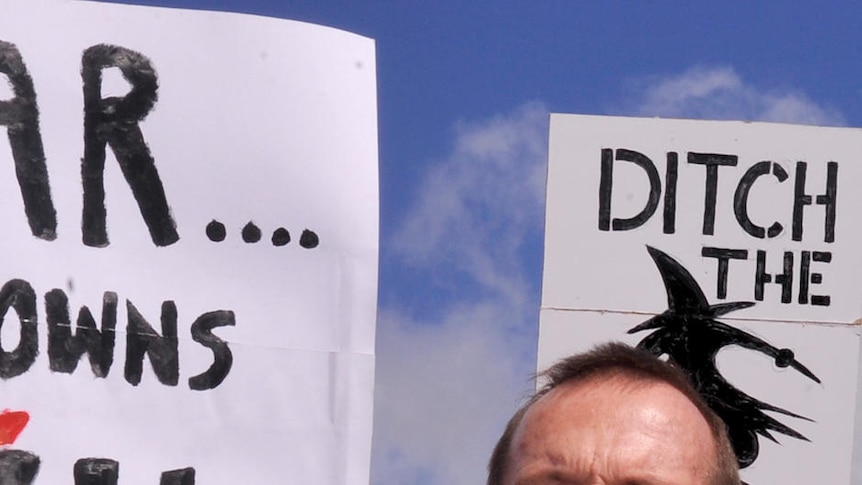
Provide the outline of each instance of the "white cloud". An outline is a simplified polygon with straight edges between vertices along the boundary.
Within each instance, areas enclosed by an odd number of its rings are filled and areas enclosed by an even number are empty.
[[[694,67],[676,75],[652,77],[640,82],[634,91],[633,115],[650,116],[718,119],[734,119],[796,123],[819,125],[844,125],[844,119],[838,111],[818,105],[802,93],[790,90],[762,89],[745,82],[732,67]],[[625,109],[630,112],[632,106]]]
[[[528,290],[523,283],[523,267],[518,255],[530,231],[542,232],[546,162],[548,111],[539,103],[529,103],[508,114],[477,123],[463,122],[456,126],[456,140],[451,154],[429,172],[417,196],[417,202],[394,241],[395,252],[408,264],[429,269],[444,264],[475,280],[482,288],[513,300],[522,300]]]
[[[526,355],[535,344],[533,332],[514,332],[506,330],[512,319],[507,306],[488,301],[458,304],[441,322],[416,322],[397,312],[383,312],[379,320],[377,388],[375,398],[374,483],[380,485],[399,483],[444,485],[465,483],[484,483],[485,466],[504,422],[513,412],[528,389]]]
[[[445,485],[456,483],[484,483],[486,463],[502,426],[531,386],[528,377],[534,366],[540,268],[524,259],[525,246],[531,239],[536,247],[526,248],[540,253],[544,198],[548,111],[542,106],[531,102],[506,115],[478,122],[458,123],[451,153],[429,171],[412,207],[393,241],[396,256],[424,274],[458,273],[448,284],[469,286],[469,296],[443,302],[439,319],[417,321],[408,308],[382,308],[378,319],[377,376],[372,483],[383,485],[398,483]],[[416,290],[432,294],[434,289],[423,287]]]

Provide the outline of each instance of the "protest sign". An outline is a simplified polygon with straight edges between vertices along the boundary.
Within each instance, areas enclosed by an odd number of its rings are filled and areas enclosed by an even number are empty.
[[[9,137],[0,142],[0,312],[0,410],[0,478],[3,483],[205,484],[278,483],[359,484],[369,481],[376,300],[378,212],[375,60],[373,40],[322,26],[244,15],[80,2],[0,1],[0,123]]]
[[[556,360],[608,340],[623,341],[677,361],[687,371],[729,428],[745,481],[753,485],[776,483],[849,483],[857,396],[862,303],[857,281],[862,269],[862,228],[854,217],[862,208],[862,194],[854,188],[862,179],[862,130],[724,121],[702,121],[551,115],[545,255],[538,366],[541,370]]]

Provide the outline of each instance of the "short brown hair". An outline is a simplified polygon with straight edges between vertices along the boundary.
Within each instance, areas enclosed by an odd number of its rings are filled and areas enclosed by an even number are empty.
[[[510,450],[514,435],[524,416],[533,404],[561,384],[579,382],[599,375],[629,377],[634,379],[667,383],[677,389],[695,405],[708,424],[715,442],[717,452],[715,468],[711,474],[711,485],[739,485],[738,464],[723,421],[712,411],[699,393],[695,390],[686,374],[678,368],[657,358],[649,352],[620,343],[607,343],[595,347],[587,352],[574,355],[559,361],[538,376],[548,380],[510,419],[492,454],[489,464],[487,485],[502,485],[506,473]]]

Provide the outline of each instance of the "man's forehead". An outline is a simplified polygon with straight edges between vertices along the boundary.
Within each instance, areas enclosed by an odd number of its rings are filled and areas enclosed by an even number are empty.
[[[618,462],[627,464],[624,468],[635,467],[640,477],[652,469],[681,468],[705,462],[703,469],[712,469],[715,455],[715,446],[709,426],[695,404],[682,392],[670,384],[656,379],[642,379],[619,373],[609,373],[562,384],[545,394],[531,405],[514,434],[509,456],[516,468],[528,466],[520,472],[536,471],[542,475],[554,469],[568,469],[569,473],[589,472],[578,464],[580,460],[603,459],[609,468]],[[624,460],[613,459],[615,452],[625,456]]]
[[[623,419],[634,414],[648,415],[648,422],[654,425],[655,430],[667,433],[682,432],[696,432],[709,442],[714,442],[712,432],[706,419],[687,395],[669,383],[652,378],[640,378],[626,373],[612,372],[592,375],[584,379],[560,384],[534,402],[526,411],[513,436],[514,449],[525,433],[544,433],[547,428],[581,426],[603,420],[610,423],[618,419]]]

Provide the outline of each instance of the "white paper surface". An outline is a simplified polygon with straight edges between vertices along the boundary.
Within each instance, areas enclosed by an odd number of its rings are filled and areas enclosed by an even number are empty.
[[[716,359],[717,370],[730,384],[754,398],[813,420],[809,421],[771,412],[765,413],[807,437],[810,442],[772,432],[781,444],[759,437],[760,450],[754,463],[743,471],[743,479],[752,485],[776,483],[850,483],[861,327],[854,324],[862,315],[857,281],[862,267],[862,234],[856,221],[862,199],[855,186],[862,178],[862,130],[759,123],[620,118],[552,114],[551,125],[545,255],[538,370],[544,369],[556,360],[610,339],[636,345],[655,329],[628,334],[629,330],[670,308],[665,282],[646,246],[658,249],[686,269],[710,306],[745,301],[754,303],[715,318],[778,349],[787,349],[822,382],[818,383],[790,367],[780,368],[772,357],[737,343],[721,347]],[[604,203],[601,196],[603,152],[606,157]]]
[[[4,135],[0,140],[0,213],[4,234],[0,241],[0,284],[16,278],[28,282],[35,295],[38,354],[22,374],[0,381],[0,409],[27,411],[31,419],[10,449],[27,450],[41,458],[36,483],[72,483],[74,462],[91,456],[119,461],[119,484],[157,484],[163,471],[193,467],[199,484],[264,483],[367,484],[371,442],[377,271],[378,201],[375,62],[373,40],[330,28],[297,22],[233,14],[123,6],[88,2],[0,1],[0,38],[7,54],[17,51],[34,86],[51,201],[56,214],[56,238],[37,238],[30,229],[15,171],[15,153]],[[138,126],[158,174],[179,240],[158,243],[150,233],[112,145],[107,145],[104,175],[107,245],[84,244],[82,164],[88,132],[122,136],[130,123]],[[158,76],[157,100],[141,121],[126,120],[91,131],[85,129],[84,51],[96,45],[119,46],[119,63],[144,57]],[[85,354],[72,374],[51,370],[45,295],[55,288],[66,294],[73,333],[81,306],[87,306],[101,329],[104,292],[116,293],[116,341],[107,377],[95,377]],[[176,307],[179,373],[176,385],[160,383],[146,355],[139,385],[125,377],[129,304],[133,306],[158,334],[162,334],[162,304],[168,300]],[[223,381],[209,390],[192,390],[188,379],[205,372],[216,359],[212,350],[192,338],[192,323],[212,311],[233,311],[235,325],[214,328],[210,333],[228,344],[233,363]],[[110,63],[102,68],[101,99],[129,96],[130,84]],[[8,354],[19,346],[21,324],[14,308],[7,309],[0,334],[1,349]],[[24,98],[10,78],[1,76],[0,100],[18,102]],[[213,220],[224,226],[224,240],[212,241],[206,229]],[[260,230],[259,241],[246,243],[242,231],[249,223]],[[271,239],[279,228],[289,231],[290,241]],[[317,237],[318,244],[301,243],[303,232]]]

